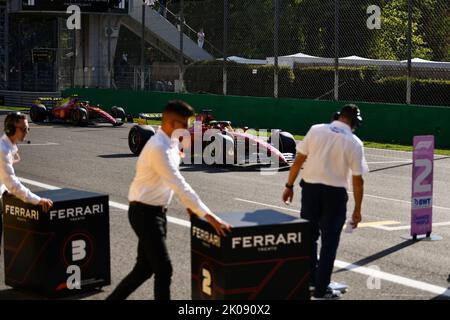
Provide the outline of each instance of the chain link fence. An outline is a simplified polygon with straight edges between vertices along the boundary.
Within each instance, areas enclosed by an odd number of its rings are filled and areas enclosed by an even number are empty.
[[[141,31],[129,29],[127,24],[119,23],[120,29],[112,42],[112,58],[108,66],[94,63],[97,56],[107,55],[106,49],[92,56],[92,48],[86,49],[80,39],[90,37],[82,32],[74,33],[65,29],[64,18],[43,20],[34,16],[25,20],[25,16],[15,16],[10,23],[9,44],[8,87],[12,90],[42,90],[63,89],[75,86],[139,90],[180,91],[233,95],[331,100],[384,102],[450,106],[450,2],[446,0],[271,0],[248,1],[227,0],[158,0],[152,8],[146,7],[147,12],[157,12],[169,23],[164,26],[184,34],[184,53],[179,50],[180,39],[175,39],[174,44],[164,47],[161,39],[146,42],[142,61],[141,50]],[[188,42],[199,46],[214,58],[207,61],[198,61],[187,53]],[[55,50],[56,60],[34,62],[32,50],[38,48]],[[140,1],[135,0],[130,3],[130,9],[142,6]],[[46,33],[39,42],[35,35],[38,30]],[[54,34],[58,34],[59,40],[55,40]]]
[[[288,97],[323,100],[339,100],[421,104],[450,106],[450,2],[441,0],[414,1],[410,0],[356,0],[328,1],[307,0],[303,1],[273,0],[253,2],[227,0],[223,1],[185,1],[185,20],[205,29],[206,36],[223,52],[222,61],[192,63],[187,66],[185,75],[186,89],[191,92],[208,92],[217,94]],[[223,64],[223,55],[227,57],[226,69]]]

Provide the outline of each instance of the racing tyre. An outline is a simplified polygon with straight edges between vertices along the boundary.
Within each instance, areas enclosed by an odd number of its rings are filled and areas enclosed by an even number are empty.
[[[47,111],[46,107],[42,104],[33,104],[30,109],[30,116],[31,120],[35,123],[42,122],[46,119],[47,115]]]
[[[211,143],[208,144],[206,148],[203,152],[203,157],[209,157],[207,158],[203,158],[203,162],[208,165],[214,165],[212,164],[223,165],[230,165],[236,163],[236,156],[235,151],[236,151],[234,139],[226,134],[218,133],[213,135],[214,139]],[[214,143],[214,148],[212,148],[212,143]],[[219,140],[219,143],[215,142]]]
[[[125,122],[126,115],[124,109],[121,107],[113,106],[110,113],[113,118],[119,118],[123,121],[121,122]]]
[[[223,164],[236,164],[236,148],[234,139],[228,135],[224,134],[222,136],[223,143],[222,144],[222,156]]]
[[[73,125],[79,126],[83,126],[88,124],[89,119],[88,117],[88,113],[86,109],[82,107],[77,107],[72,111],[71,118]]]
[[[155,130],[150,126],[145,125],[145,126],[136,125],[131,128],[131,129],[128,136],[128,144],[131,152],[136,155],[139,155],[148,140],[155,134]]]
[[[279,130],[274,132],[272,136],[269,138],[268,143],[274,145],[273,140],[278,138],[278,150],[282,153],[290,153],[295,155],[296,153],[296,144],[295,139],[291,133]]]

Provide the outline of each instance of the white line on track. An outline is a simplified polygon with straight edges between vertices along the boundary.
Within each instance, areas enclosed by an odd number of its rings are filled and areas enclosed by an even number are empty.
[[[264,206],[276,208],[289,211],[298,213],[300,209],[292,209],[284,207],[268,204],[247,200],[239,198],[235,198],[235,200]],[[393,201],[398,202],[405,203],[410,205],[412,203],[409,201],[401,200],[399,199],[389,198],[377,196],[366,194],[364,194],[364,197],[369,197],[381,200]],[[445,210],[450,210],[450,208],[446,207],[436,206],[433,205],[433,208]],[[349,191],[348,193],[354,193],[350,191]]]
[[[20,178],[19,176],[19,180],[24,183],[32,185],[43,188],[50,190],[56,190],[61,189],[61,188],[54,186],[43,183],[42,183],[32,180],[24,178]]]
[[[169,216],[167,216],[167,220],[172,223],[174,223],[185,227],[189,227],[189,229],[191,225],[189,221],[184,220],[177,218]],[[118,209],[125,210],[123,211],[128,211],[128,205],[127,205],[112,201],[109,201],[109,205]]]
[[[376,148],[368,147],[364,147],[364,149],[380,152],[386,152],[399,153],[412,154],[412,151],[396,150],[391,150]]]
[[[364,197],[368,197],[376,199],[391,201],[403,203],[411,205],[411,201],[402,200],[398,199],[384,197],[371,195],[369,194],[364,194]],[[446,207],[439,206],[433,205],[433,208],[438,209],[446,210],[450,210],[450,208]],[[354,192],[348,191],[348,193],[352,193]]]
[[[344,269],[361,274],[387,281],[420,290],[447,297],[450,297],[450,289],[442,287],[396,275],[353,264],[339,260],[335,260],[335,267]],[[23,178],[19,178],[20,181],[27,184],[32,185],[51,190],[57,190],[61,188],[43,183],[28,179]],[[168,216],[167,218],[169,222],[185,227],[190,227],[190,222],[182,219]],[[112,201],[109,201],[110,206],[123,210],[128,210],[128,206],[123,204]],[[286,209],[286,208],[275,206],[271,207]],[[289,209],[288,210],[294,211],[295,210]]]
[[[367,162],[367,164],[382,164],[399,163],[411,163],[411,164],[413,163],[409,160],[398,160],[394,161],[379,161]]]
[[[234,200],[263,206],[268,207],[299,213],[301,209],[292,209],[284,207],[258,202],[253,201],[239,198],[234,198]],[[393,227],[385,225],[372,225],[367,227],[386,231],[390,231],[409,230],[411,226],[399,226]],[[441,222],[437,223],[432,223],[433,227],[445,226],[450,225],[450,222]],[[384,200],[395,200],[404,202],[403,201],[403,200],[392,199],[380,197],[372,196],[373,197],[380,198]],[[432,206],[435,208],[450,210],[450,208],[446,208],[444,207]],[[411,203],[406,201],[404,201],[409,204]]]
[[[450,289],[415,280],[381,271],[357,265],[338,260],[335,260],[335,267],[341,268],[377,279],[384,280],[416,289],[422,290],[428,292],[438,295],[450,297]]]
[[[241,201],[241,202],[245,202],[253,204],[262,205],[268,207],[276,208],[279,209],[293,212],[298,213],[300,212],[300,209],[292,209],[284,207],[273,205],[257,202],[249,200],[247,200],[239,198],[234,198],[234,200]]]
[[[410,226],[399,226],[393,227],[387,226],[383,226],[383,230],[390,231],[408,230],[410,229]],[[439,222],[437,223],[432,223],[432,226],[435,227],[446,226],[450,225],[450,222]]]
[[[56,143],[49,142],[45,143],[37,143],[35,144],[31,143],[27,144],[29,143],[23,143],[19,144],[20,147],[27,146],[46,146],[59,145],[59,143]]]

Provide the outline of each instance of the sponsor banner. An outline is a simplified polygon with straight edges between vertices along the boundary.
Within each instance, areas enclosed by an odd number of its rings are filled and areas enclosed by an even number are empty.
[[[22,10],[27,11],[60,11],[65,13],[68,7],[72,5],[76,5],[80,8],[81,12],[96,13],[111,13],[128,14],[128,10],[129,0],[22,0]]]
[[[225,237],[220,237],[206,221],[193,216],[191,226],[192,299],[218,300],[241,299],[245,300],[258,299],[309,299],[309,264],[310,236],[308,222],[273,210],[259,210],[251,213],[238,213],[218,214],[221,218],[233,226],[232,231]]]
[[[413,142],[414,147],[413,152],[412,181],[411,219],[411,236],[427,234],[430,234],[432,230],[432,207],[433,185],[434,148],[434,136],[428,135],[430,136],[415,136]]]

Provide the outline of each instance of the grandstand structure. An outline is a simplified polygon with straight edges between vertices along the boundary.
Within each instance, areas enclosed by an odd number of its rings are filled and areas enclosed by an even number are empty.
[[[67,1],[61,0],[48,1],[44,0],[0,0],[0,95],[9,102],[42,93],[57,95],[60,91],[70,87],[121,88],[131,86],[135,89],[144,88],[149,89],[154,85],[149,66],[152,62],[152,56],[158,56],[157,61],[163,61],[162,66],[152,68],[164,74],[173,86],[180,74],[180,66],[187,62],[213,59],[213,55],[206,48],[200,48],[197,44],[195,31],[186,24],[181,29],[176,25],[173,13],[162,15],[152,6],[148,6],[140,0],[78,0],[70,1],[71,5],[77,5],[80,9],[80,29],[69,30],[67,20],[75,12],[67,10]],[[144,42],[143,59],[139,53]],[[135,68],[141,65],[145,68]]]

